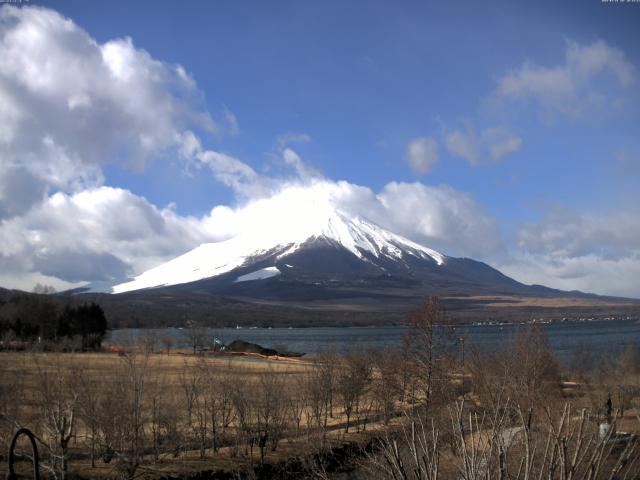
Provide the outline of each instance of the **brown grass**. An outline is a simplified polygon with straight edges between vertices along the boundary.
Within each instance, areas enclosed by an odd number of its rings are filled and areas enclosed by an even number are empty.
[[[145,377],[161,384],[162,397],[177,409],[183,410],[181,377],[201,367],[203,362],[209,366],[230,372],[235,381],[244,385],[257,386],[264,375],[277,375],[284,379],[283,395],[295,394],[295,389],[299,388],[301,379],[312,367],[312,363],[298,359],[289,359],[282,357],[267,357],[259,355],[220,355],[202,356],[174,350],[170,353],[149,353]],[[80,369],[84,377],[92,379],[109,379],[121,364],[123,355],[119,353],[46,353],[0,352],[0,371],[21,379],[26,403],[23,412],[23,418],[32,419],[24,425],[35,430],[38,414],[34,401],[41,372],[47,370],[53,373],[70,369]],[[162,475],[217,469],[236,471],[248,465],[249,460],[242,456],[234,455],[232,447],[222,447],[215,455],[211,449],[207,449],[207,458],[201,459],[197,450],[183,450],[177,458],[172,452],[162,453],[158,461],[152,460],[148,454],[141,469],[142,478],[155,478]],[[91,469],[86,441],[88,428],[80,422],[71,445],[72,459],[70,463],[72,472],[91,478],[113,478],[116,474],[113,464],[105,465],[99,460],[95,468]],[[307,429],[303,425],[300,437],[295,438],[290,426],[275,453],[267,448],[265,462],[276,462],[284,459],[306,455],[319,444],[317,432],[306,433]],[[349,434],[345,434],[342,426],[347,419],[337,406],[328,421],[327,442],[360,441],[368,435],[353,427]],[[6,463],[0,463],[0,477],[6,472]],[[366,426],[369,430],[381,427],[374,422]],[[252,461],[255,465],[258,455],[254,449]],[[29,470],[28,465],[21,465],[21,470]],[[232,425],[229,434],[238,426]]]

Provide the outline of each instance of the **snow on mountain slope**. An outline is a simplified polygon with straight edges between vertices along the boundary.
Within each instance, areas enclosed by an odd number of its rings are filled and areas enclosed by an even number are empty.
[[[187,253],[143,273],[132,280],[113,287],[112,293],[120,293],[134,290],[186,283],[216,276],[229,272],[239,267],[251,265],[258,258],[275,254],[275,259],[280,259],[296,251],[311,240],[324,238],[341,246],[363,261],[368,261],[365,254],[401,260],[407,255],[425,259],[431,259],[439,265],[444,264],[445,258],[442,254],[385,230],[361,218],[351,218],[337,209],[326,198],[283,196],[275,205],[271,199],[268,209],[239,234],[225,241],[203,244]]]
[[[234,281],[234,283],[257,280],[260,280],[272,277],[281,274],[280,270],[276,267],[268,267],[240,276]]]

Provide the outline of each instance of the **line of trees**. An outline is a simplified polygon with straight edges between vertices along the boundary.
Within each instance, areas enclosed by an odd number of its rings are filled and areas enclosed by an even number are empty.
[[[108,326],[107,320],[103,310],[98,304],[94,303],[71,305],[68,301],[43,294],[34,294],[30,295],[17,295],[5,301],[0,301],[0,339],[4,348],[9,348],[15,340],[25,343],[63,343],[74,349],[89,350],[95,350],[100,348],[102,339],[106,333]]]

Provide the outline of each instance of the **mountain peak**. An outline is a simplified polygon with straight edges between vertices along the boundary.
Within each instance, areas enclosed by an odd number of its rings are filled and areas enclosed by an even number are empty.
[[[352,217],[334,206],[327,195],[314,196],[284,195],[273,206],[273,198],[260,216],[256,214],[254,222],[249,222],[244,230],[231,238],[220,242],[206,243],[168,262],[146,271],[132,280],[113,287],[112,292],[119,293],[134,290],[186,283],[218,276],[269,258],[279,261],[319,239],[323,239],[346,250],[362,261],[369,262],[371,257],[402,261],[408,256],[430,260],[441,266],[445,260],[444,255],[386,230],[360,217]]]

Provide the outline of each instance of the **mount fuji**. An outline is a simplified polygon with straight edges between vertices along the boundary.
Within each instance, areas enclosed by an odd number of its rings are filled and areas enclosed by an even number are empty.
[[[343,325],[403,322],[407,312],[416,307],[426,295],[440,295],[452,317],[462,320],[531,318],[533,314],[560,316],[637,312],[639,303],[576,292],[567,292],[536,285],[525,285],[476,260],[449,256],[390,231],[363,217],[355,201],[336,188],[328,190],[319,185],[313,188],[292,188],[238,210],[221,208],[216,226],[224,230],[225,240],[203,244],[167,262],[154,267],[122,283],[109,286],[106,294],[88,289],[76,293],[101,304],[116,324],[121,326],[180,325],[193,321],[211,325]],[[371,212],[374,218],[380,218],[379,212]]]
[[[129,281],[113,286],[110,293],[118,294],[151,289],[168,289],[226,295],[244,298],[283,301],[325,301],[341,298],[385,297],[390,294],[404,296],[411,292],[446,294],[491,293],[522,293],[528,288],[485,264],[469,259],[454,258],[391,232],[358,215],[353,215],[336,205],[335,192],[291,189],[256,204],[248,218],[240,219],[240,230],[224,241],[205,243],[184,254],[144,272]]]
[[[113,287],[113,294],[146,288],[183,284],[221,276],[232,272],[233,282],[258,281],[284,273],[311,274],[313,270],[324,275],[340,277],[350,274],[388,274],[399,271],[410,274],[412,265],[419,263],[441,266],[445,264],[447,258],[438,252],[385,230],[361,218],[350,218],[336,210],[328,210],[322,214],[295,220],[285,228],[266,230],[253,229],[226,241],[203,244],[187,253],[143,273],[131,281]]]

